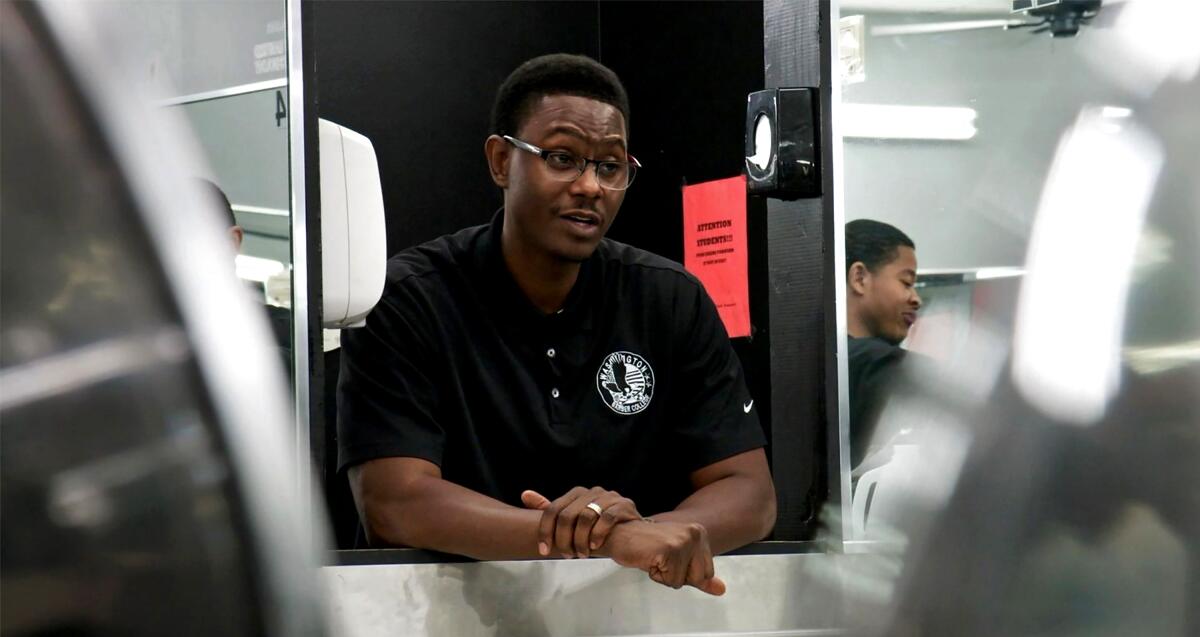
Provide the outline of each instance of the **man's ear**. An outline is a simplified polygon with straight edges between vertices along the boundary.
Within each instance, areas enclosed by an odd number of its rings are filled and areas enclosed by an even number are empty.
[[[239,225],[235,225],[228,228],[228,235],[232,241],[235,252],[240,252],[244,237],[244,229]]]
[[[503,138],[497,135],[490,135],[485,142],[485,154],[489,167],[489,171],[494,183],[501,188],[507,188],[509,182],[508,171],[512,148]]]
[[[865,296],[871,275],[869,270],[864,263],[859,261],[854,263],[850,266],[847,278],[847,286],[849,291],[858,296]]]

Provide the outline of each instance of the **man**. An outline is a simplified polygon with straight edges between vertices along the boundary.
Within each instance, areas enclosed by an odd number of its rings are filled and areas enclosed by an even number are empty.
[[[194,182],[210,201],[210,204],[222,211],[227,222],[227,234],[230,239],[234,252],[240,254],[244,239],[244,228],[238,224],[231,204],[226,194],[217,184],[207,179],[196,177]],[[292,362],[291,309],[263,304],[285,369],[291,371]],[[257,283],[249,287],[254,291],[256,301],[262,302],[262,289]],[[289,372],[289,384],[293,381]]]
[[[237,222],[231,203],[222,189],[213,182],[207,179],[197,177],[193,179],[201,191],[209,198],[212,205],[221,210],[227,222],[227,233],[236,253],[240,253],[244,237],[244,230]]]
[[[687,584],[717,595],[725,586],[714,574],[711,556],[765,537],[775,522],[774,492],[762,447],[765,443],[739,364],[712,303],[697,280],[670,261],[604,238],[639,165],[628,152],[628,99],[614,72],[587,57],[550,54],[518,66],[499,89],[484,150],[493,182],[503,190],[504,205],[490,225],[470,228],[405,251],[390,259],[385,294],[362,329],[345,331],[339,398],[339,468],[347,471],[367,540],[373,545],[406,545],[489,559],[606,556],[675,588]]]
[[[906,337],[921,306],[921,299],[915,288],[917,265],[914,242],[895,226],[872,220],[862,219],[847,223],[845,229],[849,388],[852,465],[858,465],[865,456],[874,430],[875,420],[906,353],[899,345]]]

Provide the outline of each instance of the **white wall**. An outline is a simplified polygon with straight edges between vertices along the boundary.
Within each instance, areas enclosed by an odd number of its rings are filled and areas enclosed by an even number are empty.
[[[844,87],[843,102],[969,107],[978,111],[976,137],[966,141],[894,141],[849,139],[845,141],[845,191],[847,219],[871,218],[895,224],[915,239],[920,268],[969,268],[1022,265],[1026,246],[1040,191],[1061,132],[1073,121],[1081,106],[1088,103],[1121,105],[1115,93],[1079,58],[1078,44],[1103,25],[1084,28],[1075,39],[1052,39],[1048,33],[997,29],[925,35],[866,37],[866,81]],[[866,14],[867,33],[876,25],[982,19],[993,16],[950,14],[875,14]]]

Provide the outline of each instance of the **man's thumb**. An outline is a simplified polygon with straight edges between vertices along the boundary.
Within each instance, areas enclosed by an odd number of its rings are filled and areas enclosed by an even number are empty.
[[[521,493],[521,499],[524,506],[529,509],[542,510],[549,506],[551,501],[544,496],[532,490],[527,490]]]
[[[708,580],[696,588],[708,594],[715,596],[722,596],[726,591],[726,583],[719,577],[714,577]]]

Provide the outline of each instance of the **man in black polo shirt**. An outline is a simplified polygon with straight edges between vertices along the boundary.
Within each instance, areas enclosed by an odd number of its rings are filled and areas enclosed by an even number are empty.
[[[892,225],[868,219],[847,222],[845,229],[847,280],[847,316],[851,451],[852,465],[858,465],[866,455],[874,432],[878,413],[897,375],[907,351],[898,346],[905,339],[921,305],[921,299],[915,288],[917,263],[914,243],[907,235]]]
[[[697,280],[673,262],[604,238],[639,164],[627,151],[628,99],[613,71],[584,56],[550,55],[528,61],[513,72],[498,91],[485,152],[493,181],[504,191],[504,207],[487,226],[473,227],[400,253],[389,261],[386,291],[363,329],[346,331],[339,397],[339,467],[347,469],[366,535],[372,545],[407,545],[487,559],[607,556],[624,565],[646,570],[653,580],[676,587],[686,584],[720,595],[725,585],[713,573],[712,555],[763,538],[775,523],[774,492],[762,447],[765,442],[743,374],[713,304]]]

